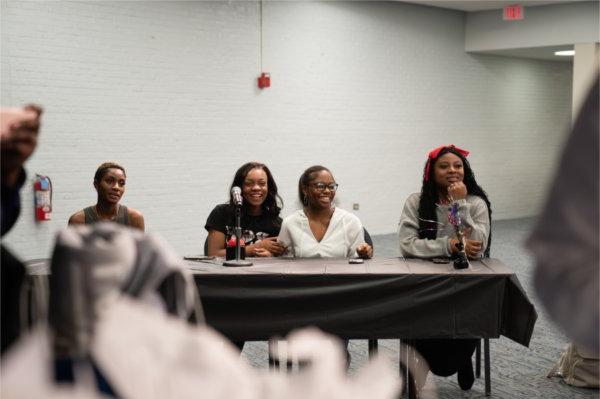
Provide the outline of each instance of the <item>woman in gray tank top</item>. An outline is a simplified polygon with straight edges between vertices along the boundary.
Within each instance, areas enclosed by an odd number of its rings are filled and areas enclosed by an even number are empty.
[[[97,192],[97,204],[87,207],[77,212],[71,216],[68,223],[69,225],[80,224],[92,224],[98,222],[110,221],[120,224],[133,227],[144,231],[144,219],[142,213],[134,209],[118,204],[125,191],[126,176],[124,168],[117,163],[107,162],[100,165],[97,170],[94,177],[94,186]]]

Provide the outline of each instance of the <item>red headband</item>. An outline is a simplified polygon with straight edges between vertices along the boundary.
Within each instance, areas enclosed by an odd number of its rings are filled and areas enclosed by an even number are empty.
[[[430,168],[432,160],[436,159],[441,151],[446,148],[450,148],[453,149],[465,157],[469,156],[469,151],[461,149],[457,147],[452,144],[452,145],[438,147],[429,152],[428,156],[428,160],[426,165],[424,179],[427,182],[429,178]]]

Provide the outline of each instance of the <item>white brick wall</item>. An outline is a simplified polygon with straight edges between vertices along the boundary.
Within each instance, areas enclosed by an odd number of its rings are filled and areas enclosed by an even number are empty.
[[[98,164],[106,160],[120,161],[127,169],[128,185],[123,203],[143,211],[148,231],[161,233],[182,255],[200,253],[206,233],[202,227],[213,205],[226,201],[229,184],[237,167],[249,160],[262,160],[271,167],[285,202],[285,215],[297,207],[297,180],[303,169],[317,162],[331,168],[338,180],[340,205],[348,210],[355,201],[362,206],[357,213],[372,234],[394,232],[405,197],[418,189],[426,152],[441,143],[454,143],[473,151],[470,158],[480,183],[490,194],[496,219],[536,214],[570,118],[571,68],[568,64],[474,55],[464,53],[464,13],[391,2],[264,2],[264,68],[272,74],[272,88],[261,92],[255,84],[259,69],[259,10],[256,2],[40,2],[2,1],[1,104],[42,103],[46,109],[39,148],[28,164],[30,178],[35,172],[50,175],[54,184],[54,220],[41,225],[34,224],[30,184],[23,192],[24,210],[18,224],[6,237],[6,242],[25,259],[50,255],[54,232],[65,225],[70,214],[96,201],[91,179]]]

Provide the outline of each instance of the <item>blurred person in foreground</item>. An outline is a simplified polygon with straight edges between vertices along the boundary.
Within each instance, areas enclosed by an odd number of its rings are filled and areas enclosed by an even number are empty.
[[[35,105],[29,105],[22,108],[9,108],[1,107],[0,112],[0,138],[1,196],[0,205],[1,235],[4,236],[16,222],[21,211],[20,191],[26,180],[26,173],[23,167],[24,163],[33,153],[37,145],[42,109]],[[21,287],[25,277],[25,269],[22,263],[2,245],[0,266],[1,276],[1,333],[1,353],[4,354],[6,349],[17,339],[20,333],[19,314],[19,299]]]
[[[545,207],[526,246],[534,253],[537,266],[535,270],[534,280],[537,293],[552,318],[577,345],[596,354],[600,352],[600,338],[599,257],[599,81],[598,77],[581,109],[565,147]]]

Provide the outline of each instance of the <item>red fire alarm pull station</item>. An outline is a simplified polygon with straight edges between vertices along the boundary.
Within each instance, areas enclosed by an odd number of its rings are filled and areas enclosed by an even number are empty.
[[[262,72],[260,76],[258,78],[258,86],[260,89],[269,88],[271,83],[270,80],[270,74],[268,73]]]
[[[504,7],[503,12],[503,19],[506,20],[512,21],[517,20],[523,20],[524,18],[524,8],[519,4],[511,4],[513,5],[508,5]]]

